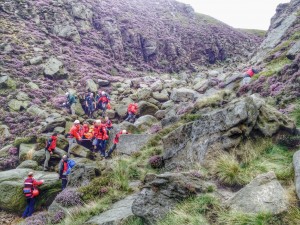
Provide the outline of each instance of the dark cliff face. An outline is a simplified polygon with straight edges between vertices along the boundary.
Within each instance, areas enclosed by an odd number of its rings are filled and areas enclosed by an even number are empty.
[[[13,54],[2,55],[6,60],[11,62],[3,65],[8,71],[11,67],[20,66],[15,73],[27,76],[26,70],[34,70],[29,66],[22,68],[29,56],[37,54],[33,48],[41,48],[43,57],[47,58],[51,55],[59,56],[65,64],[68,71],[74,74],[88,74],[92,76],[100,73],[104,75],[123,75],[132,76],[137,75],[127,67],[132,67],[138,71],[153,71],[176,72],[187,69],[194,70],[199,65],[213,64],[224,60],[239,62],[252,52],[260,41],[258,37],[240,32],[210,17],[196,14],[190,6],[170,0],[166,1],[160,0],[153,1],[137,0],[105,0],[101,1],[89,0],[61,0],[57,1],[49,0],[38,0],[34,1],[24,0],[5,0],[0,3],[0,12],[2,27],[1,43],[10,44],[13,49]]]

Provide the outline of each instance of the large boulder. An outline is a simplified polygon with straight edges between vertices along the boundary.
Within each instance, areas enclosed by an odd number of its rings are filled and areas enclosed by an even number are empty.
[[[300,40],[297,41],[297,42],[293,44],[293,45],[287,53],[287,57],[292,60],[295,59],[296,55],[300,52]]]
[[[116,104],[114,107],[115,110],[117,114],[120,118],[125,118],[127,113],[127,106],[124,104]]]
[[[152,135],[144,134],[130,134],[126,135],[121,135],[117,147],[118,152],[123,153],[121,154],[131,155],[132,153],[140,151],[147,143],[150,140],[151,136]]]
[[[10,111],[20,111],[26,109],[29,105],[30,102],[28,101],[21,101],[14,99],[13,99],[9,101],[8,104]]]
[[[155,113],[160,109],[157,106],[149,102],[143,101],[142,101],[138,103],[139,107],[138,113],[140,116],[147,115],[153,115],[154,117]]]
[[[16,83],[13,79],[6,75],[4,76],[0,76],[0,89],[16,89]]]
[[[278,181],[274,172],[270,172],[258,176],[253,180],[246,186],[236,193],[233,197],[228,200],[228,204],[232,210],[247,213],[258,213],[263,212],[270,213],[274,215],[287,211],[288,207],[288,202],[287,197],[285,191],[281,185]]]
[[[168,93],[165,89],[160,92],[154,92],[152,93],[152,97],[158,101],[163,102],[168,101],[169,99],[169,95]]]
[[[96,225],[118,225],[122,224],[123,221],[135,215],[132,212],[132,205],[137,196],[136,194],[133,194],[113,204],[109,210],[104,212],[97,216],[92,217],[92,218],[85,223],[85,224]]]
[[[17,167],[18,169],[23,168],[31,169],[36,170],[38,169],[38,163],[36,161],[32,160],[26,160],[24,161]]]
[[[137,128],[141,130],[145,130],[155,123],[159,122],[158,121],[154,116],[148,115],[144,115],[146,116],[142,116],[137,119],[134,124]]]
[[[14,169],[11,170],[0,172],[0,208],[4,210],[10,211],[16,213],[21,213],[24,209],[26,204],[26,200],[24,195],[22,189],[24,185],[24,181],[27,176],[28,172],[33,171],[29,169]],[[41,172],[34,172],[34,178],[38,180],[42,179],[45,181],[43,185],[39,187],[40,194],[37,198],[37,202],[34,207],[38,210],[42,207],[50,205],[56,195],[61,189],[61,182],[59,181],[57,173]]]
[[[173,89],[172,93],[170,98],[175,102],[179,102],[194,101],[198,98],[199,94],[195,91],[191,89],[185,88],[181,88],[177,89]]]
[[[51,116],[46,119],[47,124],[43,126],[43,129],[42,127],[41,132],[53,132],[56,127],[65,127],[66,122],[65,118],[61,117],[55,117]]]
[[[159,92],[163,90],[163,84],[161,80],[159,80],[155,81],[155,82],[151,84],[150,89],[151,87],[152,91],[157,92]]]
[[[127,121],[122,121],[124,122],[120,123],[118,127],[119,127],[119,130],[126,130],[131,133],[138,133],[139,131],[139,129],[133,124]]]
[[[97,92],[98,90],[98,85],[95,83],[93,79],[87,79],[86,82],[86,89],[92,91],[93,92]]]
[[[25,101],[30,100],[30,99],[27,93],[21,91],[21,92],[18,93],[16,97],[17,99],[17,100],[21,101]]]
[[[166,173],[159,175],[149,174],[145,177],[146,183],[144,187],[137,197],[134,201],[132,207],[133,214],[137,216],[141,217],[145,220],[147,224],[155,224],[156,221],[162,218],[170,211],[180,202],[194,195],[207,192],[211,184],[204,181],[200,178],[195,176],[191,173]]]
[[[92,157],[92,153],[91,150],[88,149],[81,145],[77,144],[76,144],[70,149],[70,153],[74,155],[74,156],[86,158],[90,158]]]
[[[266,105],[255,96],[251,96],[233,101],[226,107],[202,115],[200,119],[196,121],[188,123],[176,129],[163,139],[166,165],[175,168],[179,166],[185,167],[193,163],[199,162],[204,165],[209,159],[213,159],[216,155],[223,151],[228,151],[228,149],[235,148],[238,155],[240,142],[244,139],[260,133],[263,134],[262,138],[266,136],[270,137],[279,132],[295,133],[295,125],[293,121],[270,106]]]
[[[35,151],[33,155],[32,156],[32,160],[37,162],[39,165],[43,165],[44,162],[46,157],[45,153],[45,149],[40,149],[42,150]],[[54,160],[56,163],[57,164],[61,158],[60,156],[66,155],[67,154],[64,150],[57,148],[56,149],[57,152],[58,150],[59,154],[55,154],[51,155],[51,159],[50,162]],[[51,162],[50,164],[52,164]]]
[[[32,159],[33,155],[35,152],[37,148],[37,144],[28,144],[22,143],[19,148],[19,160],[22,162],[23,161]]]
[[[36,105],[33,105],[29,107],[26,111],[31,114],[35,116],[41,117],[42,118],[46,118],[49,114],[47,112]]]
[[[140,88],[137,92],[137,96],[139,100],[146,100],[150,98],[152,91],[150,88]]]
[[[78,187],[87,185],[91,180],[98,176],[100,176],[101,172],[99,166],[96,162],[91,161],[87,159],[88,160],[83,161],[75,160],[76,162],[76,164],[72,169],[68,179],[68,186],[73,187]]]
[[[293,156],[293,163],[295,174],[295,180],[294,183],[295,181],[296,192],[299,200],[300,198],[300,150],[296,152]]]
[[[44,75],[49,78],[56,80],[60,79],[64,79],[68,77],[67,76],[66,72],[63,68],[63,64],[61,61],[54,57],[52,57],[48,59],[44,65]]]

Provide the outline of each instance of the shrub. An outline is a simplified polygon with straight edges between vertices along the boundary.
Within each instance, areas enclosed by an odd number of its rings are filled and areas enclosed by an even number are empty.
[[[244,179],[242,170],[238,162],[234,156],[228,155],[221,155],[216,161],[213,167],[213,172],[219,182],[225,185],[234,186],[240,186],[245,184],[246,183]]]
[[[152,156],[149,160],[149,163],[152,168],[157,169],[162,168],[164,165],[163,157],[158,155],[154,155],[156,156]]]
[[[56,196],[55,200],[63,206],[66,207],[79,206],[83,204],[81,197],[81,195],[76,189],[70,188],[68,188],[64,190]]]
[[[199,114],[185,114],[182,118],[183,121],[187,123],[190,122],[195,121],[201,119],[202,116]]]

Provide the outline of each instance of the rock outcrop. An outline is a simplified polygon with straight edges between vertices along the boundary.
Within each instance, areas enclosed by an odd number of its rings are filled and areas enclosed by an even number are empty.
[[[145,179],[146,182],[142,190],[134,201],[132,207],[133,214],[137,216],[142,217],[148,224],[152,224],[159,219],[165,216],[168,212],[174,208],[176,204],[191,196],[202,193],[206,193],[211,184],[204,181],[190,173],[166,173],[160,175],[148,174]]]
[[[121,135],[120,138],[117,148],[118,152],[119,152],[126,155],[130,155],[133,153],[140,151],[146,144],[150,139],[151,137],[151,135],[145,134],[130,134],[128,135]]]
[[[265,105],[264,101],[254,96],[236,100],[223,109],[219,109],[204,115],[199,120],[185,124],[172,132],[166,137],[163,140],[165,152],[164,157],[167,168],[171,169],[177,166],[187,167],[191,163],[200,163],[204,165],[208,160],[213,158],[219,151],[227,151],[228,149],[238,147],[241,142],[246,138],[251,136],[258,132],[264,136],[271,137],[281,130],[291,133],[295,132],[295,125],[293,121],[270,106]]]
[[[287,197],[285,191],[281,185],[278,181],[274,172],[270,172],[258,176],[250,183],[235,194],[232,198],[228,200],[228,204],[232,210],[247,213],[256,213],[263,212],[270,213],[276,215],[281,213],[287,211],[288,207],[288,202]]]
[[[2,194],[0,200],[0,208],[8,211],[21,213],[24,209],[26,204],[26,200],[22,191],[22,188],[24,184],[24,181],[27,176],[28,172],[33,170],[27,169],[14,169],[12,170],[0,172],[0,189]],[[39,187],[40,194],[37,200],[36,208],[40,208],[41,206],[45,206],[50,205],[56,195],[61,189],[61,184],[56,173],[42,172],[38,171],[40,172],[35,172],[34,177],[39,180],[43,179],[45,181],[43,185]]]

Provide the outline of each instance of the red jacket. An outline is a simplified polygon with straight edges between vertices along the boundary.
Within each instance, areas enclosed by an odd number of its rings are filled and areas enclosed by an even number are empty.
[[[84,124],[81,130],[81,137],[85,134],[89,132],[89,126],[86,124]]]
[[[249,69],[246,73],[247,74],[251,77],[255,74],[252,69],[253,68]]]
[[[97,139],[104,140],[108,140],[109,138],[107,134],[106,128],[106,124],[101,124],[99,125],[95,125],[94,128],[94,137]]]
[[[70,135],[78,140],[82,139],[81,138],[81,128],[79,124],[79,126],[73,125],[71,128],[69,133]]]
[[[120,132],[116,134],[114,141],[114,144],[118,144],[119,143],[119,139],[121,135],[123,135],[122,131],[120,131]],[[126,134],[129,134],[127,131]]]
[[[108,97],[106,96],[108,95],[101,95],[98,101],[98,103],[103,102],[104,103],[108,103],[109,101]]]
[[[37,186],[42,185],[43,183],[43,181],[40,181],[36,180],[32,177],[29,177],[29,176],[25,179],[24,184],[24,186],[23,191],[25,195],[25,197],[29,198],[33,198],[34,197],[33,194],[33,190],[37,188]],[[24,191],[27,190],[29,191]]]
[[[51,136],[51,137],[47,142],[47,143],[46,147],[49,152],[51,152],[55,150],[57,141],[57,136]]]
[[[131,113],[136,114],[138,110],[138,106],[135,104],[131,103],[130,105],[129,103],[128,109],[128,113]]]

